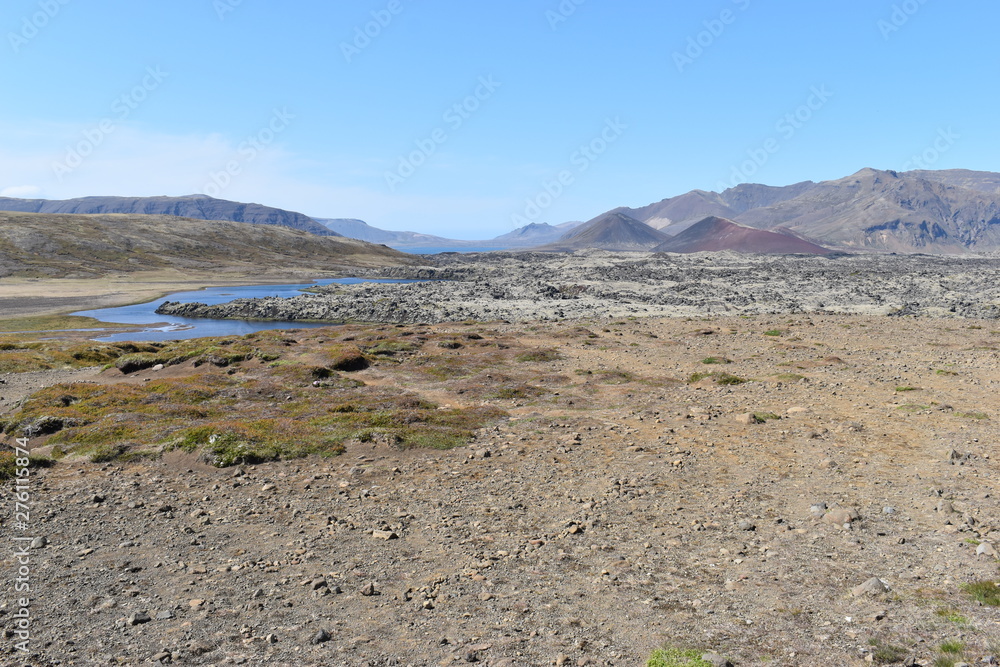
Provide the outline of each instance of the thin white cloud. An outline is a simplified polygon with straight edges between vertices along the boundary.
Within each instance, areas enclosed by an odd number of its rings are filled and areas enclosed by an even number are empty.
[[[173,135],[151,132],[129,125],[117,126],[98,141],[86,139],[94,136],[92,127],[46,124],[44,128],[6,127],[0,122],[0,136],[9,131],[17,137],[0,148],[0,187],[8,183],[6,196],[37,197],[60,199],[97,195],[140,196],[207,194],[224,199],[265,204],[297,211],[316,217],[355,217],[385,228],[468,238],[487,238],[509,231],[508,212],[517,209],[517,201],[496,197],[487,197],[389,193],[377,177],[375,187],[358,186],[357,162],[336,155],[323,164],[291,153],[279,137],[260,151],[241,150],[242,138],[232,140],[221,135]]]
[[[0,189],[0,197],[5,197],[27,199],[38,198],[42,192],[42,187],[31,185],[21,185],[19,186],[12,186]]]

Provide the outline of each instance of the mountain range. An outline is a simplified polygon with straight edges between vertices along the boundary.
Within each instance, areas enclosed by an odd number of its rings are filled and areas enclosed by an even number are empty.
[[[317,219],[315,220],[340,235],[370,242],[384,244],[400,250],[416,250],[446,248],[484,248],[500,250],[504,249],[529,248],[555,241],[565,234],[567,230],[583,223],[577,222],[569,222],[558,225],[551,225],[547,223],[532,223],[491,239],[479,240],[458,240],[410,231],[388,231],[371,226],[363,221],[355,219]]]
[[[265,225],[277,225],[309,232],[323,236],[343,236],[303,214],[258,204],[249,204],[217,199],[202,194],[177,197],[129,197],[95,196],[64,200],[24,199],[0,197],[0,210],[50,214],[94,214],[165,215],[204,220],[220,220]]]
[[[170,215],[207,220],[223,220],[285,226],[325,236],[345,236],[406,251],[537,248],[548,251],[581,249],[687,251],[725,249],[740,252],[813,252],[840,251],[913,252],[948,254],[995,252],[1000,250],[1000,173],[963,170],[922,170],[903,172],[865,168],[850,176],[823,182],[806,181],[786,186],[741,184],[720,193],[696,190],[637,208],[619,207],[584,223],[569,222],[558,225],[533,223],[492,239],[473,241],[452,239],[416,232],[383,230],[356,219],[321,219],[258,204],[245,204],[196,195],[181,197],[87,197],[62,201],[0,198],[0,210],[41,213]],[[682,237],[682,233],[697,226],[694,232]]]
[[[382,246],[337,236],[320,236],[281,225],[212,221],[163,215],[95,214],[86,215],[13,212],[0,212],[0,278],[91,278],[160,270],[209,273],[215,276],[240,275],[287,274],[304,271],[354,271],[359,267],[380,267],[417,264],[421,259]]]
[[[783,187],[774,187],[756,184],[742,184],[719,193],[696,190],[640,208],[615,209],[673,236],[709,216],[725,218],[750,228],[787,231],[820,245],[850,251],[953,253],[988,252],[1000,249],[1000,173],[960,170],[898,172],[866,168],[846,178],[816,183],[809,181]]]

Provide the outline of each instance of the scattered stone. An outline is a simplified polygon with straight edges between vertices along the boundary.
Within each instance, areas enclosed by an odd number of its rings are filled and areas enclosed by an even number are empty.
[[[738,522],[737,526],[739,530],[744,531],[756,531],[756,525],[752,521],[744,519]]]
[[[997,557],[997,552],[995,548],[991,543],[987,542],[983,542],[977,546],[976,553],[977,556],[985,556],[995,558]]]
[[[936,510],[937,512],[944,515],[950,515],[956,513],[952,503],[946,500],[943,500],[938,503]]]
[[[751,413],[745,413],[737,416],[736,419],[737,423],[745,425],[754,425],[764,423],[764,420],[758,418],[755,414]]]
[[[400,537],[394,531],[382,530],[373,530],[372,533],[373,537],[387,541],[392,540],[398,539]]]
[[[40,536],[33,539],[30,544],[30,549],[40,549],[45,547],[48,543],[47,537]]]
[[[332,637],[329,632],[325,629],[319,629],[310,639],[310,644],[315,645],[321,644],[330,641]]]
[[[136,612],[129,616],[127,621],[128,625],[133,626],[148,623],[152,620],[148,613],[144,611],[139,611],[141,612]]]
[[[714,667],[734,667],[732,663],[729,660],[718,654],[713,652],[706,652],[701,657],[702,660],[709,663]]]
[[[360,590],[360,594],[367,597],[374,596],[378,594],[378,592],[373,582],[369,582]]]
[[[823,522],[831,524],[848,526],[853,522],[861,519],[860,514],[855,509],[837,508],[825,513],[822,517]]]
[[[890,590],[886,583],[877,577],[873,577],[862,584],[852,589],[852,594],[854,597],[869,596],[876,596],[887,592]]]

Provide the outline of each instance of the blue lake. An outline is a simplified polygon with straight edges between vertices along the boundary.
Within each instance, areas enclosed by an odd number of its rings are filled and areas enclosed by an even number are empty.
[[[197,302],[214,305],[244,298],[275,297],[292,297],[301,295],[301,289],[334,283],[341,284],[355,284],[365,282],[394,283],[405,283],[416,282],[409,280],[378,280],[346,278],[318,280],[310,283],[282,285],[255,285],[219,287],[176,293],[145,303],[119,307],[74,312],[73,315],[91,317],[101,321],[126,324],[145,325],[142,332],[115,334],[93,339],[106,342],[125,341],[161,341],[215,336],[242,335],[262,330],[292,328],[313,328],[332,325],[314,323],[197,319],[155,314],[155,310],[166,301],[181,302]]]

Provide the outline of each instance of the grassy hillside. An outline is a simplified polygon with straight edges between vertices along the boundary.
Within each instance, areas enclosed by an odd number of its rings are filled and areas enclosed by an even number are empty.
[[[364,267],[376,267],[415,263],[417,259],[386,247],[338,237],[322,237],[285,227],[173,217],[118,214],[76,215],[0,212],[0,277],[51,278],[90,278],[116,273],[173,269],[197,271],[240,272],[249,274],[307,268],[326,271]]]

